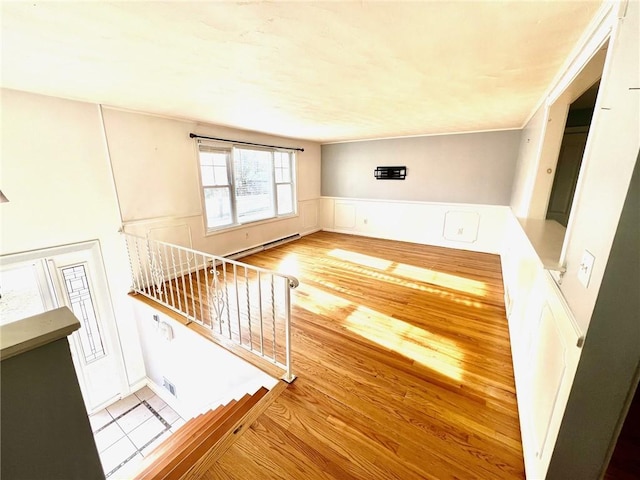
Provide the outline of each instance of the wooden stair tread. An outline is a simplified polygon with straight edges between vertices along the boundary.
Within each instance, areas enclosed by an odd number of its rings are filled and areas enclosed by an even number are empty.
[[[189,420],[182,426],[164,442],[159,445],[145,458],[145,465],[151,465],[163,457],[170,455],[172,451],[179,447],[180,444],[194,432],[198,431],[205,425],[216,420],[220,416],[224,415],[226,408],[234,405],[237,401],[233,400],[226,405],[220,405],[214,410],[210,410],[199,415]]]
[[[257,402],[268,391],[262,387],[256,394],[243,396],[233,408],[228,411],[228,415],[225,415],[220,422],[216,422],[208,426],[204,432],[199,432],[190,438],[188,443],[177,456],[178,460],[171,463],[171,469],[167,468],[162,470],[160,478],[174,479],[178,479],[192,467],[198,459],[199,459],[222,438],[230,432],[232,427],[244,417]]]
[[[267,388],[261,387],[256,393],[244,395],[239,401],[233,400],[227,404],[204,413],[192,419],[184,425],[148,456],[145,462],[145,466],[135,478],[139,480],[164,478],[165,479],[179,479],[210,449],[230,432],[231,428],[245,416],[258,401],[268,393]]]

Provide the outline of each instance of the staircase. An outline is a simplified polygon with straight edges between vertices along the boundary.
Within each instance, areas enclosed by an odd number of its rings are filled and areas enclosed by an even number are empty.
[[[206,412],[191,419],[146,457],[141,470],[134,479],[138,480],[161,479],[172,480],[187,478],[198,478],[198,472],[206,471],[227,448],[234,441],[234,436],[238,434],[256,418],[257,414],[249,415],[250,411],[264,398],[269,391],[262,386],[254,395],[246,394],[239,401],[232,400],[227,404]],[[264,409],[258,408],[259,414]]]

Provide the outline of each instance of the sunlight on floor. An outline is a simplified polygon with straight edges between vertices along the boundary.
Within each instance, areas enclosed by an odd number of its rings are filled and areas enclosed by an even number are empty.
[[[330,316],[338,309],[344,308],[350,306],[351,302],[340,297],[302,282],[296,290],[295,302],[297,306],[301,307],[315,314],[321,315]]]
[[[456,290],[465,293],[478,296],[485,296],[487,288],[485,282],[469,279],[464,277],[406,264],[394,262],[380,258],[340,249],[334,249],[327,254],[330,256],[348,262],[406,278],[410,280],[427,283],[441,287]]]
[[[276,271],[295,276],[299,278],[300,276],[300,266],[298,260],[297,254],[288,254],[280,263]]]
[[[485,282],[473,280],[463,277],[405,264],[399,263],[390,271],[395,274],[413,280],[432,284],[470,294],[478,296],[485,296],[486,292],[486,286]]]
[[[328,264],[333,264],[338,268],[361,274],[381,281],[398,285],[415,290],[432,294],[442,297],[457,303],[478,308],[484,308],[480,302],[461,296],[449,291],[443,290],[435,286],[413,282],[408,281],[398,277],[360,266],[347,262],[335,260],[324,260]]]
[[[462,362],[464,355],[455,341],[446,338],[410,324],[401,320],[393,318],[360,305],[346,320],[347,329],[386,348],[394,351],[456,381],[462,381],[464,372]]]
[[[380,258],[340,249],[334,249],[328,253],[329,256],[354,263],[356,263],[364,266],[381,270],[387,270],[393,263],[393,262]]]

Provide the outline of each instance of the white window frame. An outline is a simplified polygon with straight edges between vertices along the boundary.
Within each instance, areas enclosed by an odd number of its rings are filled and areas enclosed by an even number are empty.
[[[296,157],[295,151],[286,149],[237,145],[231,145],[207,142],[199,140],[196,148],[201,196],[203,220],[207,234],[218,233],[224,231],[240,228],[248,225],[262,223],[297,216],[297,180]],[[273,215],[261,219],[242,222],[238,220],[235,171],[235,153],[239,150],[267,151],[271,153],[271,162],[272,200]],[[226,154],[228,185],[204,185],[200,157],[201,147],[203,147]],[[230,199],[231,222],[223,225],[209,225],[205,191],[214,188],[228,188]],[[275,152],[287,153],[289,161],[290,178],[288,182],[276,181],[275,164]],[[278,214],[278,204],[277,193],[279,185],[290,185],[292,206],[291,211],[286,213]]]

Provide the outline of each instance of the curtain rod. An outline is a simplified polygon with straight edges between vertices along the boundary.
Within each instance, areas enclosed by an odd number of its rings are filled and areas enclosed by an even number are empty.
[[[304,148],[296,147],[285,147],[281,146],[271,145],[241,141],[227,139],[221,138],[211,137],[199,135],[193,133],[189,133],[190,138],[198,138],[203,139],[220,141],[240,144],[247,145],[266,147],[283,149],[304,152]]]

